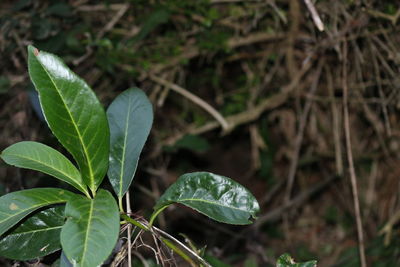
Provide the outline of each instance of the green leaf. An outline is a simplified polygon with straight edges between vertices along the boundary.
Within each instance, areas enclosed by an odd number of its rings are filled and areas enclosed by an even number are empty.
[[[225,223],[242,225],[252,223],[251,218],[256,218],[256,214],[259,210],[259,206],[257,201],[253,195],[244,187],[229,178],[206,172],[196,172],[183,175],[174,183],[170,186],[157,202],[150,222],[154,220],[155,216],[172,203],[179,203],[194,209],[203,214],[217,221]]]
[[[68,191],[56,188],[37,188],[33,189],[29,189],[20,191],[13,192],[0,197],[0,235],[4,234],[8,230],[26,216],[32,212],[42,207],[50,205],[55,204],[63,203],[69,200],[74,194]]]
[[[278,258],[276,265],[278,267],[316,267],[317,265],[317,261],[315,260],[310,261],[302,263],[296,263],[293,259],[289,254],[285,253]]]
[[[0,240],[0,255],[7,258],[18,260],[27,260],[41,257],[53,253],[61,248],[60,241],[60,236],[61,228],[64,223],[64,215],[65,205],[54,206],[38,212],[24,221],[24,222],[7,235]]]
[[[69,69],[57,56],[38,50],[32,46],[28,46],[28,52],[29,58],[28,60],[30,77],[38,92],[41,104],[46,120],[54,134],[65,148],[73,155],[79,166],[84,181],[89,187],[94,195],[103,178],[108,169],[109,141],[109,130],[106,116],[103,108],[94,93],[87,84]]]
[[[119,199],[121,199],[128,189],[132,181],[135,174],[140,154],[148,136],[153,122],[153,112],[151,104],[144,92],[137,88],[133,88],[127,90],[121,94],[112,102],[107,111],[107,114],[110,127],[110,151],[108,177]]]
[[[88,196],[88,192],[79,172],[73,164],[64,156],[59,152],[48,146],[37,142],[28,141],[24,141],[12,145],[3,151],[0,156],[5,162],[11,165],[43,172],[70,184]]]
[[[119,211],[115,200],[109,191],[100,189],[95,198],[91,199],[77,195],[67,203],[65,213],[67,220],[61,231],[61,242],[63,251],[70,262],[75,266],[87,267],[98,266],[104,262],[111,253],[116,243],[119,232]]]

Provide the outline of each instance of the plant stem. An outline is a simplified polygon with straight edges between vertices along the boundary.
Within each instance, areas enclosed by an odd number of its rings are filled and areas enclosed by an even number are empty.
[[[149,227],[152,227],[153,224],[155,219],[158,215],[160,213],[170,205],[166,205],[168,206],[165,206],[157,210],[151,215],[149,223]]]
[[[134,225],[138,227],[143,230],[148,231],[150,231],[150,229],[146,226],[139,222],[133,219],[125,214],[121,214],[121,218]]]
[[[169,240],[161,237],[160,240],[166,245],[180,256],[190,264],[191,266],[196,267],[196,265],[191,258],[187,255],[181,249],[176,246]]]
[[[118,200],[119,209],[121,213],[124,213],[123,203],[122,202],[122,198],[119,197]]]
[[[206,267],[213,267],[196,253],[180,241],[169,234],[158,228],[151,225],[150,222],[146,225],[145,223],[139,222],[133,219],[125,214],[121,214],[121,218],[143,230],[151,232],[154,236],[158,234],[159,239],[168,247],[183,258],[185,260],[187,260],[194,267],[192,258],[187,255],[189,254],[192,256],[202,264]],[[154,213],[151,217],[153,222],[158,214],[164,209],[169,206],[165,206]],[[171,241],[177,244],[185,250],[183,250],[173,244]],[[165,238],[161,237],[160,235],[164,236]]]

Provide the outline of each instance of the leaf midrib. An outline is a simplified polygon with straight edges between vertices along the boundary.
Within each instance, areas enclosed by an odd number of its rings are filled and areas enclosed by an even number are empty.
[[[14,236],[18,235],[21,235],[34,233],[38,232],[49,231],[60,228],[64,227],[61,225],[62,226],[57,226],[45,228],[41,229],[33,230],[23,232],[13,233],[15,234],[11,234],[8,236],[16,235]]]
[[[88,245],[89,239],[90,228],[93,215],[92,215],[94,203],[95,200],[93,199],[94,200],[89,200],[90,202],[90,206],[88,215],[88,221],[85,236],[84,243],[84,247],[82,253],[81,264],[85,259],[85,257]]]
[[[3,220],[0,220],[0,224],[2,224],[7,221],[24,213],[32,209],[38,208],[38,207],[46,205],[54,204],[59,203],[66,202],[66,200],[62,199],[58,200],[53,202],[54,201],[50,201],[46,202],[36,205],[28,207],[30,208],[22,209],[21,212],[12,214],[12,216],[10,216]]]
[[[94,177],[91,163],[86,146],[85,146],[81,135],[76,124],[75,120],[74,120],[70,111],[67,106],[63,97],[52,76],[43,65],[36,55],[37,60],[44,70],[50,79],[54,86],[61,99],[64,106],[67,111],[68,114],[77,133],[77,135],[81,143],[81,145],[84,151],[86,162],[87,160],[88,165],[90,180],[90,186],[89,186],[93,191],[95,187],[94,184]]]
[[[118,194],[119,198],[122,198],[122,192],[123,182],[124,172],[125,158],[126,154],[127,136],[129,134],[127,134],[130,115],[130,112],[131,102],[129,97],[128,102],[128,113],[126,118],[124,136],[124,143],[122,156],[121,163],[120,185],[120,189]]]
[[[208,204],[212,204],[214,205],[223,207],[233,209],[250,213],[246,209],[242,209],[238,208],[232,206],[222,205],[217,202],[209,201],[202,199],[187,198],[185,199],[179,199],[172,202],[181,202],[188,201],[199,202],[203,202]]]

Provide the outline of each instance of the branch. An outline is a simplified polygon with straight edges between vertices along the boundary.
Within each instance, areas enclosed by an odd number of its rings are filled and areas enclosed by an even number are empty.
[[[237,127],[244,124],[257,120],[265,111],[273,109],[285,103],[291,92],[299,85],[300,81],[307,72],[311,67],[313,63],[309,62],[304,64],[302,69],[298,72],[292,81],[287,85],[282,88],[281,92],[275,94],[263,100],[257,105],[245,111],[231,116],[225,117],[225,119],[229,127],[224,133],[228,133]],[[189,126],[186,131],[183,132],[176,136],[174,136],[162,143],[166,144],[171,144],[175,142],[179,139],[186,134],[193,134],[197,135],[213,130],[218,129],[221,125],[216,121],[212,121],[202,125],[204,126],[197,127],[194,125]]]
[[[362,221],[359,201],[357,181],[355,170],[354,166],[353,157],[351,146],[350,125],[348,105],[348,98],[347,69],[347,45],[346,41],[343,45],[343,55],[342,78],[343,95],[344,121],[344,127],[345,135],[346,149],[349,167],[351,187],[353,194],[353,203],[355,212],[357,233],[358,234],[359,248],[361,267],[367,267],[365,253],[363,231]]]
[[[219,112],[206,102],[202,99],[183,88],[178,85],[161,78],[158,77],[154,75],[150,74],[149,77],[152,80],[178,93],[185,97],[202,108],[206,111],[212,116],[216,119],[223,129],[226,132],[229,128],[228,122],[225,119]]]

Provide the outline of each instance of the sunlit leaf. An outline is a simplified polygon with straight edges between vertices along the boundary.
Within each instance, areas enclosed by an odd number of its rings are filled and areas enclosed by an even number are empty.
[[[128,189],[135,174],[140,154],[142,150],[150,131],[153,120],[153,116],[152,105],[144,93],[140,89],[135,88],[127,90],[121,94],[112,102],[107,111],[107,114],[110,127],[110,151],[108,177],[118,197],[121,199]]]
[[[70,184],[83,193],[88,194],[86,187],[83,182],[80,173],[76,168],[64,155],[50,147],[37,142],[24,141],[12,145],[4,150],[0,155],[1,158],[7,163],[14,166],[40,171]]]
[[[29,74],[34,85],[39,94],[40,101],[46,121],[54,134],[65,148],[71,153],[77,162],[81,171],[83,180],[94,194],[104,177],[108,167],[109,143],[109,130],[106,115],[101,105],[96,96],[89,86],[66,66],[61,59],[54,55],[38,50],[32,46],[28,46],[28,52]]]
[[[172,184],[160,198],[156,204],[152,219],[161,211],[172,203],[179,203],[194,209],[199,212],[217,221],[232,224],[248,224],[252,223],[251,218],[256,218],[256,214],[259,210],[259,206],[257,201],[253,195],[245,188],[231,179],[223,176],[205,172],[198,172],[194,173],[189,173],[182,176],[173,184]]]
[[[99,266],[111,253],[116,243],[119,232],[119,211],[115,200],[109,191],[100,189],[95,198],[91,199],[77,195],[67,203],[65,213],[67,220],[61,231],[61,242],[63,251],[70,262],[75,266]]]
[[[60,237],[61,228],[64,223],[64,213],[65,205],[61,206],[51,207],[36,213],[24,221],[17,227],[13,231],[9,233],[0,240],[0,255],[11,259],[20,260],[27,260],[42,257],[60,249],[61,248]]]
[[[54,204],[64,203],[70,199],[74,194],[68,191],[62,189],[54,188],[36,188],[13,192],[0,197],[0,235],[4,234],[8,230],[26,216],[32,212],[42,207]]]

